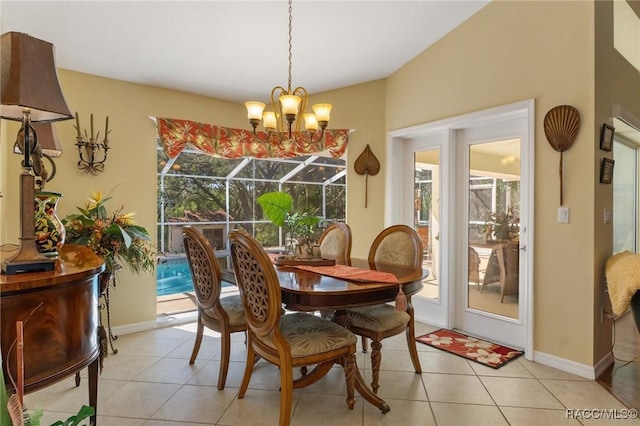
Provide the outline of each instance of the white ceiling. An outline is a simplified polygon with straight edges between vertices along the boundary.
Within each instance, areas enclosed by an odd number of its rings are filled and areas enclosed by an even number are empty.
[[[9,1],[1,0],[0,5],[0,32],[17,31],[54,43],[56,50],[57,67],[142,84],[179,90],[237,102],[248,100],[267,100],[273,86],[287,86],[288,50],[288,6],[285,0],[259,1],[183,1]],[[341,1],[295,0],[293,4],[293,49],[292,86],[304,86],[311,94],[387,77],[487,4],[488,0],[436,0],[391,1],[359,0]]]

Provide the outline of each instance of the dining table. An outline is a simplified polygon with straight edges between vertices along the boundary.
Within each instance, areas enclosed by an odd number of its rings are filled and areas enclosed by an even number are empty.
[[[411,296],[419,292],[423,287],[422,280],[428,276],[427,269],[391,264],[370,262],[365,259],[352,258],[348,260],[336,260],[336,265],[343,265],[368,271],[391,274],[398,280],[394,283],[376,281],[375,277],[368,281],[365,274],[356,280],[336,277],[290,265],[274,265],[280,283],[283,306],[288,310],[309,312],[316,311],[334,311],[332,319],[345,327],[349,327],[346,309],[372,305],[394,301],[398,295],[400,286],[407,299],[407,312],[413,317],[413,308],[411,302]],[[390,410],[389,405],[369,388],[356,365],[356,390],[367,401],[385,413]]]

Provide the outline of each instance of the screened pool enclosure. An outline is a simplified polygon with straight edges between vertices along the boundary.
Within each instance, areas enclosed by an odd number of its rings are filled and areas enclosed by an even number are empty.
[[[346,220],[346,175],[345,160],[322,154],[285,158],[217,158],[193,149],[184,149],[175,158],[170,158],[159,143],[158,152],[158,250],[163,255],[178,255],[184,253],[180,228],[187,225],[199,228],[217,250],[225,250],[228,233],[235,228],[244,228],[266,247],[284,246],[281,230],[264,217],[261,208],[256,200],[262,193],[274,191],[285,191],[293,196],[293,211],[304,212],[324,217],[328,222]]]

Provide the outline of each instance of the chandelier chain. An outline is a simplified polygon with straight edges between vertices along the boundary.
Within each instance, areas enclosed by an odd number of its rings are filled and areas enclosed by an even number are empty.
[[[289,52],[288,61],[288,93],[291,94],[292,80],[292,0],[289,0],[289,10],[288,8],[289,16],[289,43],[288,48],[289,46],[288,54]]]
[[[250,125],[253,129],[254,136],[259,137],[255,130],[262,120],[267,138],[278,143],[285,138],[292,140],[295,134],[300,133],[300,121],[304,118],[306,131],[303,136],[308,139],[317,141],[321,140],[330,118],[331,104],[325,103],[319,103],[312,106],[313,113],[304,113],[309,99],[307,90],[301,86],[292,89],[293,13],[293,0],[288,0],[288,83],[286,89],[281,86],[274,86],[270,94],[272,111],[265,111],[266,104],[258,101],[249,101],[245,102]],[[291,128],[295,121],[295,129]]]

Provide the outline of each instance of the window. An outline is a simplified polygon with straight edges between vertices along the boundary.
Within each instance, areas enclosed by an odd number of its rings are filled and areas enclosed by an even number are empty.
[[[282,238],[278,228],[263,217],[261,208],[256,200],[262,193],[281,190],[290,193],[294,200],[294,210],[322,216],[329,220],[345,221],[346,215],[346,169],[344,160],[316,155],[283,159],[259,159],[255,158],[221,159],[186,149],[174,159],[169,159],[159,144],[158,149],[158,248],[162,254],[184,254],[180,228],[186,225],[199,226],[216,249],[225,249],[228,232],[236,228],[244,228],[265,246],[282,246]]]
[[[614,123],[616,130],[613,149],[615,164],[613,178],[613,254],[627,250],[634,252],[638,251],[637,241],[638,235],[638,151],[640,145],[640,132],[627,125],[623,122],[616,119]]]

